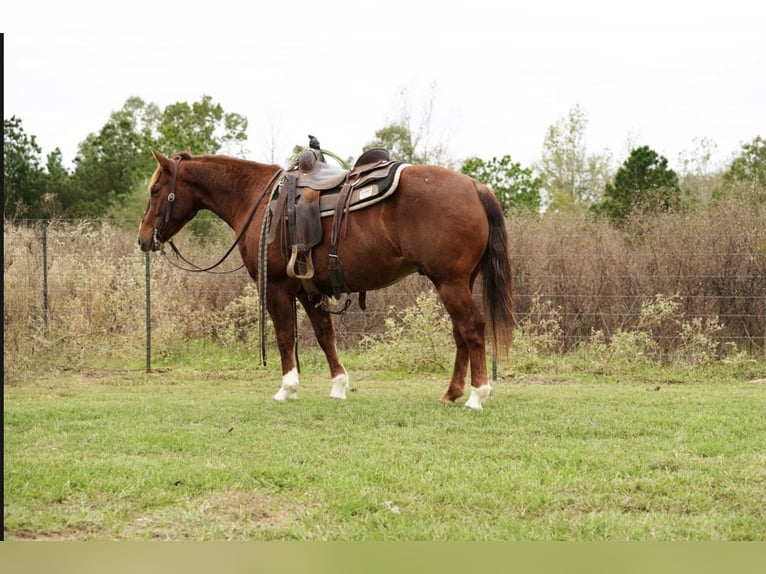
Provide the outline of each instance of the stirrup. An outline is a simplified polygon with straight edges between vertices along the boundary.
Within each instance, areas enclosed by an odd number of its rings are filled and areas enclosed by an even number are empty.
[[[287,266],[287,273],[289,277],[304,280],[313,278],[314,274],[314,269],[311,250],[310,250],[305,254],[305,258],[298,259],[298,245],[293,245],[290,259]]]

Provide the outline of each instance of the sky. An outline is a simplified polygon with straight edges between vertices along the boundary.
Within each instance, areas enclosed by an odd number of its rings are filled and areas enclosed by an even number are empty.
[[[620,164],[633,146],[648,145],[678,167],[680,154],[692,154],[706,141],[713,144],[714,164],[723,164],[756,136],[766,137],[766,7],[751,0],[708,1],[644,0],[637,2],[582,0],[474,0],[470,2],[314,0],[273,1],[187,0],[180,2],[88,0],[48,1],[6,2],[0,10],[0,28],[4,34],[4,118],[19,117],[26,133],[35,136],[45,155],[59,147],[68,166],[87,134],[96,133],[133,95],[162,107],[178,102],[194,103],[205,96],[248,119],[247,158],[284,164],[295,144],[307,145],[308,133],[317,136],[323,147],[343,157],[356,157],[378,130],[409,115],[412,128],[425,128],[431,145],[442,145],[453,160],[509,156],[526,166],[540,159],[547,130],[577,105],[588,114],[584,140],[590,153],[609,151]]]

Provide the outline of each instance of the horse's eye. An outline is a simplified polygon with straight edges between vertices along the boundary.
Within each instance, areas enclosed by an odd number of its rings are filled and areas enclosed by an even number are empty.
[[[157,197],[160,191],[160,188],[155,186],[154,186],[150,188],[150,193],[152,197]]]

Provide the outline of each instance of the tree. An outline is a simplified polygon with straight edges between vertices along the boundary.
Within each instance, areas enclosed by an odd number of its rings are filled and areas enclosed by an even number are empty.
[[[69,196],[61,199],[65,209],[73,215],[95,217],[103,215],[110,206],[122,200],[133,192],[137,183],[153,172],[151,149],[155,143],[153,136],[159,116],[157,105],[147,104],[139,98],[133,97],[127,100],[122,109],[112,113],[106,123],[97,134],[90,133],[80,145],[75,159],[74,188]]]
[[[477,157],[470,158],[463,163],[460,171],[491,187],[502,206],[504,213],[508,215],[515,210],[523,210],[538,213],[541,207],[541,178],[533,174],[532,170],[528,168],[522,168],[519,163],[514,163],[508,154],[499,159],[494,157],[487,162]]]
[[[364,146],[364,150],[379,147],[385,148],[391,152],[393,158],[402,161],[414,164],[421,164],[425,163],[424,158],[418,155],[415,150],[415,145],[410,130],[404,125],[400,123],[393,123],[375,132],[375,139],[371,142]]]
[[[244,151],[243,145],[247,138],[246,132],[248,123],[245,117],[235,113],[225,113],[221,105],[213,102],[210,96],[204,95],[201,100],[190,105],[184,101],[167,106],[163,111],[156,127],[158,135],[156,144],[159,149],[181,151],[188,148],[195,154],[215,154],[222,150],[231,155],[242,155]]]
[[[420,121],[414,126],[408,104],[404,100],[400,114],[400,119],[387,125],[375,133],[375,139],[363,147],[365,151],[378,146],[389,150],[394,159],[414,164],[421,164],[440,165],[448,167],[453,163],[448,156],[446,147],[440,143],[433,143],[431,131],[435,98],[433,92],[436,87],[432,87],[432,94],[422,114]],[[402,92],[403,100],[406,92]]]
[[[536,166],[541,177],[542,186],[547,196],[548,209],[555,212],[579,211],[587,208],[600,199],[602,190],[609,177],[611,156],[606,152],[599,154],[587,154],[585,143],[585,132],[587,125],[587,115],[581,106],[575,105],[564,118],[549,127],[544,140],[541,162]]]
[[[742,194],[757,201],[766,201],[766,140],[757,135],[750,143],[742,144],[740,154],[734,159],[723,177],[725,186],[719,195],[728,194]]]
[[[156,164],[151,153],[154,148],[169,154],[189,148],[195,154],[216,153],[226,147],[232,149],[246,140],[247,120],[239,114],[227,113],[208,96],[203,96],[201,101],[191,104],[180,102],[170,105],[161,111],[157,105],[135,97],[128,98],[122,109],[112,113],[108,121],[97,134],[89,134],[81,144],[75,161],[74,184],[71,194],[61,201],[69,213],[79,216],[102,216],[121,205],[138,190],[142,193]]]
[[[62,203],[62,198],[70,197],[73,193],[74,180],[70,171],[65,168],[63,164],[63,159],[61,151],[57,148],[53,152],[49,154],[46,164],[46,168],[47,174],[45,186],[45,192],[43,196],[43,205],[44,217],[47,219],[54,219],[66,215]]]
[[[606,184],[603,202],[593,206],[592,211],[598,214],[607,216],[617,224],[622,225],[632,213],[639,211],[645,212],[669,211],[681,207],[681,193],[677,174],[668,167],[667,159],[645,145],[632,150],[629,157],[617,171],[613,183]]]
[[[29,218],[27,219],[38,219],[46,216],[46,203],[48,203],[49,179],[42,162],[42,150],[36,141],[36,136],[25,133],[21,118],[14,116],[9,119],[4,119],[4,136],[3,159],[4,176],[3,185],[4,219]],[[55,150],[50,159],[61,155],[60,150]]]
[[[680,171],[679,176],[680,186],[689,200],[691,205],[699,205],[704,206],[708,205],[713,197],[715,190],[720,187],[722,176],[721,170],[712,164],[712,159],[716,152],[717,146],[713,141],[707,138],[694,138],[693,143],[695,148],[682,152],[679,156]]]

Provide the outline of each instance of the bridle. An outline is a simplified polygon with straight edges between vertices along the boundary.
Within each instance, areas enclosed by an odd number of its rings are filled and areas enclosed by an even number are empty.
[[[177,156],[173,159],[174,163],[174,167],[171,182],[171,190],[168,195],[162,218],[160,220],[159,224],[154,227],[152,239],[153,241],[153,246],[161,246],[161,243],[159,239],[159,233],[164,223],[168,222],[170,217],[172,206],[175,200],[175,194],[178,169],[178,165],[181,159],[181,156]]]
[[[176,188],[179,162],[184,158],[180,155],[173,158],[174,166],[171,182],[171,190],[168,195],[162,217],[153,232],[153,241],[155,246],[159,244],[161,253],[170,264],[180,269],[190,272],[209,272],[219,274],[233,273],[243,268],[244,263],[235,269],[224,271],[211,271],[224,262],[239,243],[250,224],[260,204],[273,187],[283,170],[279,168],[270,179],[252,207],[239,233],[233,243],[226,252],[216,263],[204,268],[198,266],[183,256],[170,237],[167,242],[177,257],[190,267],[180,265],[170,259],[162,248],[159,239],[159,233],[164,223],[169,221],[173,204],[176,198]]]

